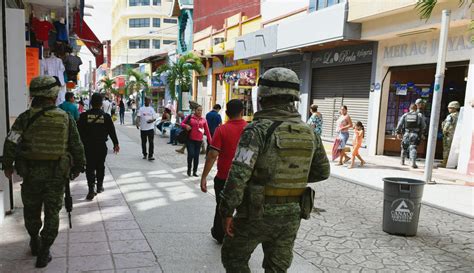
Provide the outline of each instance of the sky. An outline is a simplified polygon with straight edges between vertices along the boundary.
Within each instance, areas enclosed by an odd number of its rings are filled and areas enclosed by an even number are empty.
[[[93,16],[85,16],[84,19],[85,21],[94,32],[100,41],[109,40],[111,39],[112,24],[111,21],[112,8],[113,0],[86,0],[86,5],[92,5],[95,9],[85,8],[85,14],[89,13]],[[92,60],[92,65],[94,69],[95,65],[95,59],[90,51],[84,46],[79,53],[79,57],[81,57],[83,64],[80,68],[81,68],[80,74],[80,78],[82,82],[85,78],[85,74],[89,68],[89,60]],[[85,84],[81,83],[82,87]]]

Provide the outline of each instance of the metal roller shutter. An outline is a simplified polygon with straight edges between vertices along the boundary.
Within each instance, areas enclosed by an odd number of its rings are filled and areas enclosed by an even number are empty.
[[[279,65],[267,66],[265,67],[263,72],[264,72],[272,68],[277,67],[284,67],[293,70],[298,76],[298,78],[301,78],[301,65],[298,63],[294,63],[296,64],[283,64]]]
[[[312,82],[312,102],[318,105],[318,110],[323,116],[323,129],[322,138],[328,140],[333,140],[336,135],[336,121],[339,116],[339,107],[345,104],[348,108],[348,112],[352,119],[353,123],[360,121],[363,123],[367,133],[367,126],[371,73],[371,63],[366,64],[362,64],[321,68],[313,69]],[[353,130],[350,130],[350,141],[352,140]]]

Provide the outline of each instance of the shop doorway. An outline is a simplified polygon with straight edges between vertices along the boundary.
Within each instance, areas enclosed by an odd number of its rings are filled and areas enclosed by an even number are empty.
[[[420,98],[424,100],[426,106],[421,110],[426,117],[428,129],[431,112],[431,108],[433,97],[433,91],[434,77],[436,70],[436,64],[400,67],[394,67],[390,68],[391,73],[390,80],[390,85],[388,97],[387,112],[385,130],[384,155],[400,155],[400,140],[396,140],[396,129],[398,122],[402,115],[408,111],[409,105]],[[452,101],[458,101],[461,105],[464,105],[467,81],[468,62],[459,62],[457,63],[447,63],[445,76],[444,87],[440,111],[440,120],[438,126],[438,137],[435,156],[436,159],[442,159],[442,143],[441,122],[445,119],[448,114],[447,105]],[[418,157],[424,158],[426,154],[426,140],[422,140],[418,148]]]

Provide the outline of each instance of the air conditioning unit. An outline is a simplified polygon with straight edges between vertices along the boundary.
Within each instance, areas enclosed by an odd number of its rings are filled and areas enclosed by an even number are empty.
[[[217,38],[213,38],[213,43],[214,41],[213,45],[215,45],[225,42],[225,38],[221,37],[215,37]]]

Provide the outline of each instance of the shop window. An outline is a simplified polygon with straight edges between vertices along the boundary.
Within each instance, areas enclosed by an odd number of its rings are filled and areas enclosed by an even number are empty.
[[[161,0],[153,0],[153,5],[156,6],[161,6]]]
[[[132,18],[134,19],[129,19],[129,27],[131,28],[135,28],[150,27],[150,19],[148,18]]]
[[[176,44],[176,40],[163,40],[163,44],[166,45],[172,44]]]
[[[129,6],[149,6],[150,4],[150,0],[129,0]]]
[[[165,18],[163,20],[164,23],[173,24],[177,24],[177,19],[173,19]]]
[[[159,18],[153,18],[153,27],[155,27],[159,28],[161,25],[161,19]]]
[[[314,11],[323,9],[333,5],[341,3],[345,1],[346,0],[310,0],[309,7],[309,11],[312,12]]]
[[[132,49],[149,49],[150,47],[150,41],[146,39],[140,39],[136,40],[129,40],[129,48]]]
[[[153,39],[153,48],[156,49],[160,49],[161,43],[161,41],[156,39]]]

